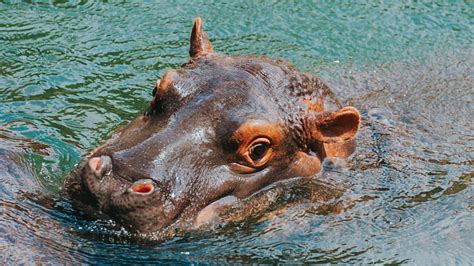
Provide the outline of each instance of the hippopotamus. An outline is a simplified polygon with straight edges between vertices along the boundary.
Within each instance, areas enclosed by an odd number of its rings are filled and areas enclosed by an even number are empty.
[[[131,231],[141,233],[195,230],[228,221],[240,221],[269,209],[271,199],[290,192],[294,189],[311,187],[309,180],[315,180],[322,168],[323,161],[330,158],[345,158],[355,151],[355,136],[360,126],[360,112],[352,106],[344,106],[327,85],[316,77],[302,72],[284,60],[252,55],[230,56],[215,52],[212,45],[202,27],[202,20],[198,17],[194,22],[190,39],[189,60],[179,68],[168,71],[157,81],[152,93],[152,100],[145,112],[126,125],[116,130],[107,141],[91,152],[65,180],[65,189],[75,201],[86,203]],[[305,196],[314,200],[330,198],[333,192],[324,188],[318,189],[313,187]]]

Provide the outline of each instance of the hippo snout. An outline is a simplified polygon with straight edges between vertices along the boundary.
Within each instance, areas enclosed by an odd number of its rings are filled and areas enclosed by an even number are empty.
[[[102,184],[105,179],[109,179],[112,174],[113,167],[112,158],[107,155],[97,156],[91,157],[88,161],[86,165],[85,173],[83,177],[86,183],[88,183],[89,187],[93,189],[95,188],[103,190],[105,188]],[[128,178],[124,180],[126,182],[121,185],[127,189],[118,189],[122,193],[141,196],[149,195],[156,191],[156,185],[154,181],[150,179],[137,177],[139,178]],[[117,191],[109,191],[111,193]]]
[[[169,225],[173,222],[173,218],[177,215],[174,211],[173,204],[168,201],[168,205],[172,209],[170,213],[166,212],[163,208],[166,200],[163,196],[162,189],[159,183],[151,179],[133,176],[129,177],[115,173],[120,169],[120,165],[115,165],[114,159],[113,155],[97,155],[86,160],[79,178],[79,182],[84,189],[86,193],[85,197],[94,200],[95,204],[99,210],[108,215],[113,219],[118,221],[133,231],[149,232],[156,228],[162,228]]]

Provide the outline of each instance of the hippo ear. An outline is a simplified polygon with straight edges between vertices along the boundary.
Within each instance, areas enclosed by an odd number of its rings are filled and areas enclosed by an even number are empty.
[[[202,29],[202,21],[200,17],[196,17],[194,23],[193,29],[191,34],[190,43],[190,48],[189,52],[191,57],[196,57],[200,55],[213,52],[213,49],[211,44],[206,34]]]
[[[355,107],[347,106],[335,112],[325,113],[317,115],[311,124],[311,134],[312,138],[321,142],[326,143],[330,143],[343,142],[352,139],[356,134],[358,130],[360,123],[360,115],[359,111]]]

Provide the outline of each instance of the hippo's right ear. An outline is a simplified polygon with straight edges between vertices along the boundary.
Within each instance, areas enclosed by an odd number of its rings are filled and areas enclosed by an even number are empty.
[[[191,57],[193,58],[207,53],[212,53],[213,49],[211,44],[206,34],[202,29],[202,21],[200,17],[196,17],[194,23],[193,29],[191,34],[190,43],[190,48],[189,52]]]
[[[342,142],[350,140],[355,136],[359,128],[360,124],[360,115],[359,111],[355,107],[347,106],[335,112],[325,113],[317,115],[310,125],[311,136],[315,140],[325,143],[331,143]]]

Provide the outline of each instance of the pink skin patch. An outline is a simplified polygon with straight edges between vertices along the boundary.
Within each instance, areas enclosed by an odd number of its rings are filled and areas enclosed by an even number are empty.
[[[220,199],[210,204],[203,209],[199,212],[194,225],[195,229],[202,227],[212,227],[220,223],[220,219],[219,217],[220,213],[233,205],[237,204],[240,200],[236,197],[232,195]]]
[[[99,169],[101,160],[100,157],[94,157],[89,160],[89,165],[90,169],[95,170],[93,171],[98,171]]]

